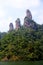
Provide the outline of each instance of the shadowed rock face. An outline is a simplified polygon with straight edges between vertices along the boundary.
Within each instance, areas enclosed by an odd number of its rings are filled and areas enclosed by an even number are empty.
[[[28,28],[37,29],[37,24],[32,20],[27,17],[25,17],[24,20],[24,26]]]
[[[32,15],[30,11],[30,10],[27,9],[26,12],[26,17],[29,17],[27,18],[32,19]]]
[[[24,26],[26,27],[30,27],[31,25],[31,20],[27,17],[25,17],[24,20]]]
[[[32,15],[30,11],[28,10],[26,10],[26,17],[24,19],[24,25],[25,27],[29,27],[32,26],[31,22],[30,22],[32,19]]]
[[[37,29],[37,25],[32,19],[32,15],[30,11],[28,9],[26,12],[26,17],[24,19],[24,26],[29,28],[30,27],[33,29]]]
[[[9,27],[9,31],[10,31],[14,30],[13,23],[10,23]]]
[[[15,20],[16,24],[16,30],[17,30],[21,27],[20,20],[18,17],[16,21]]]
[[[37,29],[37,25],[32,19],[32,15],[30,11],[30,10],[27,9],[26,11],[26,15],[24,19],[24,23],[23,26],[26,27],[34,29]],[[20,22],[21,22],[19,18],[17,18],[16,22],[15,20],[16,25],[16,29],[15,30],[17,30],[22,27]],[[14,30],[13,24],[11,22],[9,26],[9,31],[10,31]]]

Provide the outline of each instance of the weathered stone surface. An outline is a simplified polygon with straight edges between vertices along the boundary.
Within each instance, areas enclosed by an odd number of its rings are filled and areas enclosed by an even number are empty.
[[[32,19],[32,15],[30,11],[28,9],[26,12],[26,17],[24,19],[24,26],[29,28],[29,27],[33,29],[37,29],[37,25]]]
[[[27,17],[25,17],[24,20],[24,26],[26,27],[30,27],[31,25],[31,20]]]
[[[29,17],[27,18],[32,19],[32,15],[30,11],[30,10],[27,9],[26,12],[26,17]]]
[[[23,26],[30,28],[30,27],[34,29],[37,29],[37,25],[32,19],[32,15],[30,11],[30,10],[27,9],[26,11],[26,15],[24,19],[24,23]],[[16,21],[15,20],[16,25],[15,26],[17,27],[14,29],[17,30],[22,27],[20,21],[20,19],[18,17]],[[11,22],[9,26],[9,31],[10,31],[14,30],[13,24]]]
[[[32,19],[32,14],[31,13],[27,8],[26,13],[26,17],[24,19],[24,25],[25,27],[29,27],[32,26],[31,22],[30,22]]]
[[[16,21],[15,20],[16,24],[16,30],[17,30],[21,27],[20,20],[18,17]]]
[[[10,23],[9,26],[9,31],[10,31],[14,30],[13,23]]]

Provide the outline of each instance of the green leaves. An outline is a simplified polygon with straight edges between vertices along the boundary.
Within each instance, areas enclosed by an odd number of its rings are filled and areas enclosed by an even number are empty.
[[[20,60],[37,60],[41,59],[39,60],[43,59],[43,31],[37,30],[39,31],[34,30],[30,28],[25,28],[23,27],[18,30],[17,31],[15,30],[11,32],[9,32],[1,39],[0,40],[0,60],[5,57],[9,57],[8,61],[9,59],[10,61],[10,57],[14,56],[21,57],[17,59]]]

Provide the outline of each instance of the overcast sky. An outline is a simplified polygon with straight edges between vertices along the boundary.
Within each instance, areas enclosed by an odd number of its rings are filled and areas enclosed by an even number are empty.
[[[33,18],[33,20],[37,22],[39,24],[43,24],[43,0],[0,0],[0,31],[2,32],[6,31],[5,32],[9,30],[9,24],[11,21],[14,25],[15,28],[15,20],[18,18],[20,18],[21,22],[21,24],[23,24],[23,20],[26,14],[25,11],[26,13],[26,9],[29,9],[31,11]]]

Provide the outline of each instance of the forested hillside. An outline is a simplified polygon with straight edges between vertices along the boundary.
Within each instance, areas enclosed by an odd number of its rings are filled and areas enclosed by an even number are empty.
[[[29,61],[42,60],[43,60],[43,25],[37,25],[38,29],[37,30],[30,27],[31,28],[26,28],[22,26],[20,29],[11,31],[11,32],[6,33],[6,35],[3,35],[5,36],[0,39],[0,61],[17,61],[18,59],[18,61],[22,60],[26,61],[24,60]]]
[[[19,60],[24,61],[34,61],[39,60],[37,61],[42,60],[43,60],[43,25],[40,25],[35,22],[32,18],[32,14],[31,13],[28,9],[26,12],[26,15],[24,19],[24,23],[25,24],[21,25],[21,22],[19,18],[17,18],[16,22],[15,20],[16,25],[14,26],[16,26],[14,30],[14,28],[13,23],[10,23],[9,27],[9,31],[5,33],[6,32],[0,33],[0,61],[18,61],[16,60],[21,61]]]
[[[0,39],[3,38],[6,33],[7,32],[0,32]]]

